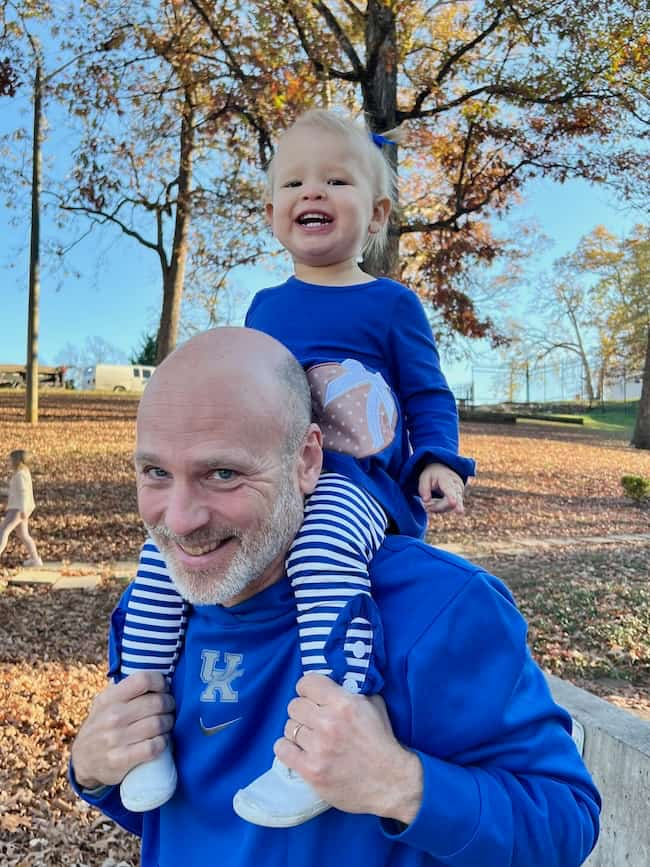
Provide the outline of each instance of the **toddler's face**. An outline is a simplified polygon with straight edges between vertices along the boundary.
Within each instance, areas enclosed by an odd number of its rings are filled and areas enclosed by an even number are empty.
[[[349,261],[355,264],[367,239],[375,214],[371,180],[354,143],[349,137],[318,128],[304,126],[292,130],[283,138],[274,163],[274,182],[272,202],[267,204],[266,211],[276,237],[292,256],[296,266],[324,267]]]

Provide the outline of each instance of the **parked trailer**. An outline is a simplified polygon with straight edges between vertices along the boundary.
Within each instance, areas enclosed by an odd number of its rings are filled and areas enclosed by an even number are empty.
[[[121,365],[99,364],[84,369],[81,382],[81,390],[107,390],[115,392],[142,392],[156,367],[141,365]]]
[[[27,377],[27,369],[26,365],[18,365],[4,364],[0,366],[0,387],[7,387],[14,388],[26,385]],[[62,366],[43,366],[39,365],[38,372],[38,376],[39,386],[64,387],[66,367]]]

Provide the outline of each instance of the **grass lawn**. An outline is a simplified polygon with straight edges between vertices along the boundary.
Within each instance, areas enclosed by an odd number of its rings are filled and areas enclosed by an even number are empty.
[[[632,436],[638,405],[638,401],[625,404],[607,404],[603,410],[597,407],[588,413],[583,415],[584,425],[591,429],[605,432],[620,433],[628,437]]]

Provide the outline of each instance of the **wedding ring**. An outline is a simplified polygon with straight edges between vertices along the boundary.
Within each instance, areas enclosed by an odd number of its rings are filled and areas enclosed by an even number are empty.
[[[295,725],[290,737],[290,739],[294,744],[298,745],[296,740],[300,729],[303,727],[303,724],[298,722]]]

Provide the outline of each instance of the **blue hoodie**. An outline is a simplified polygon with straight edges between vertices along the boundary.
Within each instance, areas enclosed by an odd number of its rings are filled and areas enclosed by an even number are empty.
[[[232,811],[232,794],[271,766],[273,744],[283,731],[288,703],[301,672],[293,595],[286,578],[235,607],[198,606],[191,611],[184,650],[171,684],[178,708],[173,740],[180,783],[174,796],[164,807],[143,815],[131,814],[122,807],[117,786],[96,797],[80,795],[142,838],[142,867],[357,867],[578,867],[592,850],[598,835],[599,796],[570,736],[570,717],[552,701],[544,676],[526,649],[526,625],[504,585],[472,564],[406,537],[389,536],[371,564],[372,580],[383,623],[387,656],[384,695],[396,737],[419,754],[424,770],[423,801],[418,815],[408,828],[368,815],[346,814],[334,809],[294,829],[266,829],[244,822]],[[117,671],[127,592],[113,615],[111,669]]]

